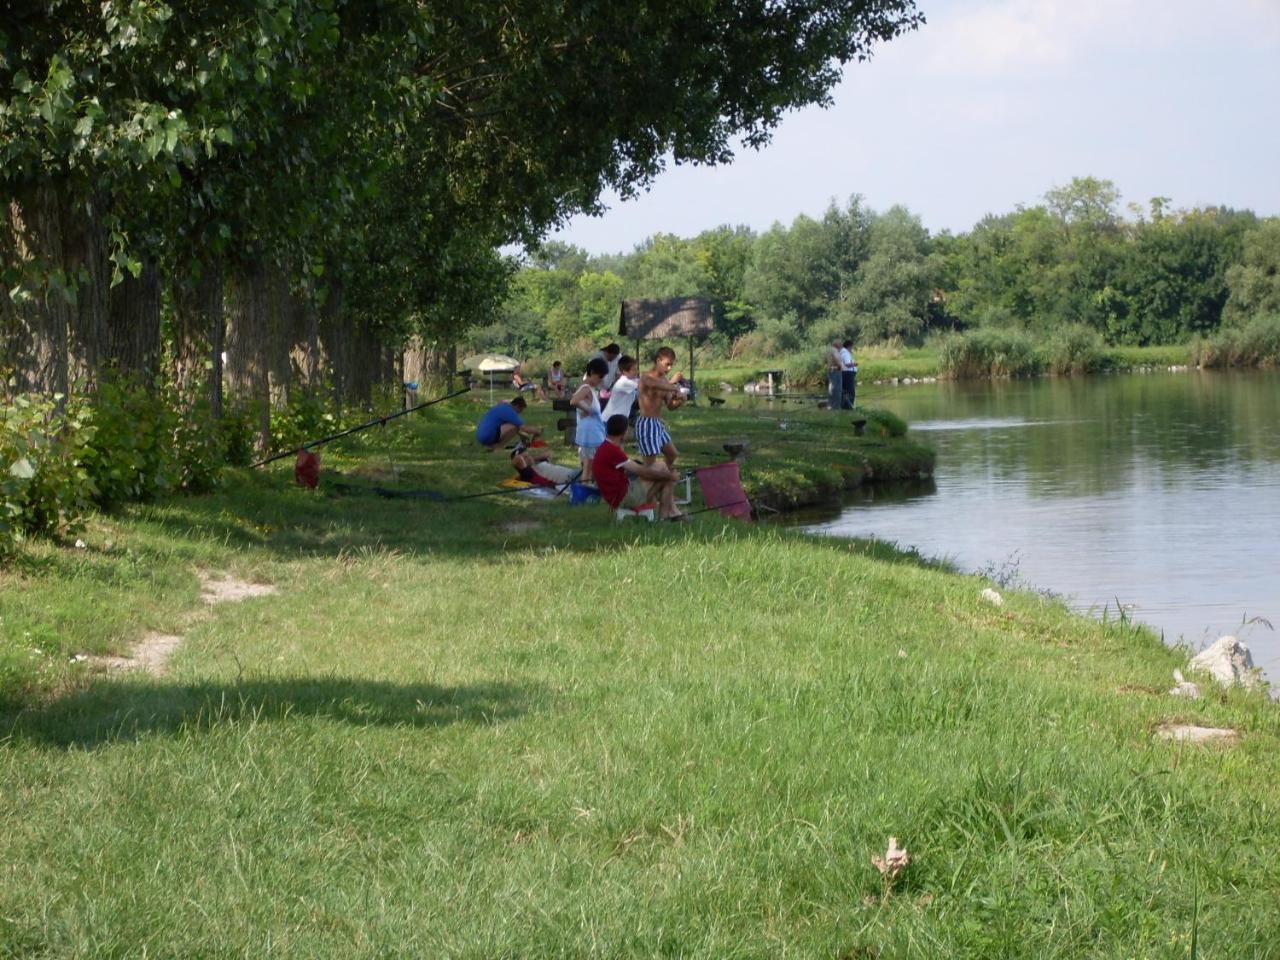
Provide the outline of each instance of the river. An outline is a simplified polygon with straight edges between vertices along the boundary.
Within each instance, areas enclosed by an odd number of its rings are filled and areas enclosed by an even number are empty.
[[[823,515],[809,515],[812,530],[831,535],[878,538],[1025,586],[1053,591],[1081,612],[1116,617],[1118,603],[1127,616],[1151,626],[1169,642],[1184,641],[1198,648],[1229,632],[1248,643],[1258,664],[1273,678],[1280,676],[1280,375],[1272,373],[1219,373],[1195,371],[987,382],[941,383],[896,387],[868,386],[859,401],[893,410],[910,422],[912,433],[935,446],[938,455],[934,481],[909,490],[868,490]]]

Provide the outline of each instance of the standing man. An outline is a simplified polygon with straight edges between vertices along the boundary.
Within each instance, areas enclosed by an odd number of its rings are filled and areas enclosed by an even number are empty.
[[[637,445],[646,465],[652,465],[660,454],[667,466],[672,469],[679,454],[662,419],[663,408],[674,410],[685,403],[686,395],[684,389],[673,383],[670,373],[676,358],[675,350],[664,345],[657,350],[653,368],[642,375],[638,392],[639,415],[635,423]],[[673,379],[680,379],[678,372]]]
[[[825,352],[828,386],[828,409],[835,411],[841,409],[843,396],[843,371],[840,353],[841,343],[837,338]]]
[[[594,353],[590,359],[601,359],[607,364],[607,372],[601,383],[601,388],[604,392],[601,397],[607,399],[614,383],[618,376],[618,365],[621,354],[621,347],[615,342],[607,345]]]
[[[853,341],[847,338],[843,343],[840,352],[842,379],[842,409],[851,410],[855,407],[857,364],[852,354]]]

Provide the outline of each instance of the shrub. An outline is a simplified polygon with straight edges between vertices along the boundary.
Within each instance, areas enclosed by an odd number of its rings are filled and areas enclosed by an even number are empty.
[[[91,506],[96,489],[85,462],[95,432],[88,410],[82,405],[61,406],[61,396],[13,395],[6,390],[0,400],[0,549],[5,549],[33,534],[63,535],[75,531]]]
[[[827,368],[824,352],[817,349],[789,356],[786,363],[786,379],[788,384],[798,387],[813,387],[820,386],[824,388],[827,381]]]
[[[173,434],[173,449],[176,460],[177,488],[185,492],[194,493],[206,492],[216,485],[223,465],[226,461],[222,433],[207,401],[202,401],[187,410],[184,416],[179,416]],[[169,395],[168,402],[176,409],[180,409],[175,392]]]
[[[1061,375],[1077,375],[1096,372],[1104,367],[1106,355],[1104,342],[1098,331],[1083,325],[1069,325],[1054,332],[1045,347],[1046,365],[1050,372]]]
[[[866,432],[872,436],[884,438],[895,438],[904,436],[908,429],[908,424],[902,418],[890,411],[882,409],[866,409],[858,407],[857,412],[867,419]]]
[[[1280,316],[1258,316],[1245,326],[1222,328],[1208,340],[1199,340],[1192,345],[1192,362],[1204,367],[1246,366],[1272,368],[1280,366]]]
[[[802,349],[806,344],[808,337],[803,342],[794,316],[789,315],[781,319],[765,318],[758,321],[756,329],[738,338],[731,349],[731,356],[735,359],[773,359],[783,354]]]
[[[103,382],[92,397],[79,402],[86,403],[94,430],[93,442],[87,447],[85,463],[96,488],[95,501],[104,506],[128,500],[145,500],[178,487],[177,460],[171,445],[180,419],[159,395],[148,391],[136,381]]]
[[[257,405],[250,402],[241,402],[226,407],[222,418],[218,423],[217,433],[226,463],[235,466],[247,466],[254,462],[259,418]]]
[[[270,429],[273,451],[299,447],[304,443],[334,432],[338,421],[330,411],[323,391],[291,391],[287,404],[271,412]],[[395,387],[396,399],[401,399],[400,388]]]
[[[980,328],[965,333],[957,334],[944,338],[940,345],[939,367],[943,375],[956,379],[994,377],[1030,376],[1040,372],[1042,363],[1032,340],[1026,333],[1008,328]]]

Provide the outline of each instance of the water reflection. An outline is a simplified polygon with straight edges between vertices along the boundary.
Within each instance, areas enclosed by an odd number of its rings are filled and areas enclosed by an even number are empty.
[[[918,548],[922,554],[948,558],[966,570],[996,569],[1014,562],[1023,581],[1066,595],[1079,610],[1114,610],[1117,600],[1172,641],[1181,638],[1198,645],[1228,631],[1245,637],[1260,664],[1280,676],[1280,636],[1261,623],[1245,626],[1241,621],[1260,615],[1280,627],[1280,562],[1275,548],[1280,525],[1280,378],[1273,374],[1163,373],[1077,379],[935,384],[904,388],[883,397],[883,404],[901,414],[938,449],[937,475],[929,486],[890,491],[868,491],[833,515],[807,518],[816,530],[838,535],[871,536]]]

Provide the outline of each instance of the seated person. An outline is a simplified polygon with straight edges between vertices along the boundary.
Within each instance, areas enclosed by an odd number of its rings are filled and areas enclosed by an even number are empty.
[[[603,499],[614,509],[621,507],[632,509],[645,503],[656,501],[659,507],[659,515],[665,519],[680,520],[687,519],[687,515],[679,511],[674,502],[676,473],[664,463],[646,464],[630,459],[623,448],[629,426],[626,416],[617,414],[610,417],[606,424],[606,438],[596,451],[593,463],[596,484]]]
[[[554,392],[557,398],[563,398],[565,393],[565,383],[564,372],[561,360],[555,360],[547,374],[547,383],[550,390]]]
[[[551,451],[544,446],[518,444],[511,454],[511,464],[521,480],[539,486],[558,486],[571,482],[578,477],[580,470],[550,462]]]
[[[535,394],[540,402],[546,402],[546,395],[540,386],[535,382],[523,376],[520,365],[517,364],[512,373],[512,385],[521,393],[531,392]]]
[[[639,381],[638,361],[633,357],[625,355],[618,360],[618,375],[601,416],[606,420],[612,415],[621,414],[630,418],[636,399]]]
[[[520,435],[529,436],[538,436],[541,432],[541,428],[526,425],[521,416],[526,407],[526,402],[523,397],[518,396],[511,400],[497,403],[486,412],[478,423],[475,434],[478,442],[490,451],[504,445],[513,438]]]

